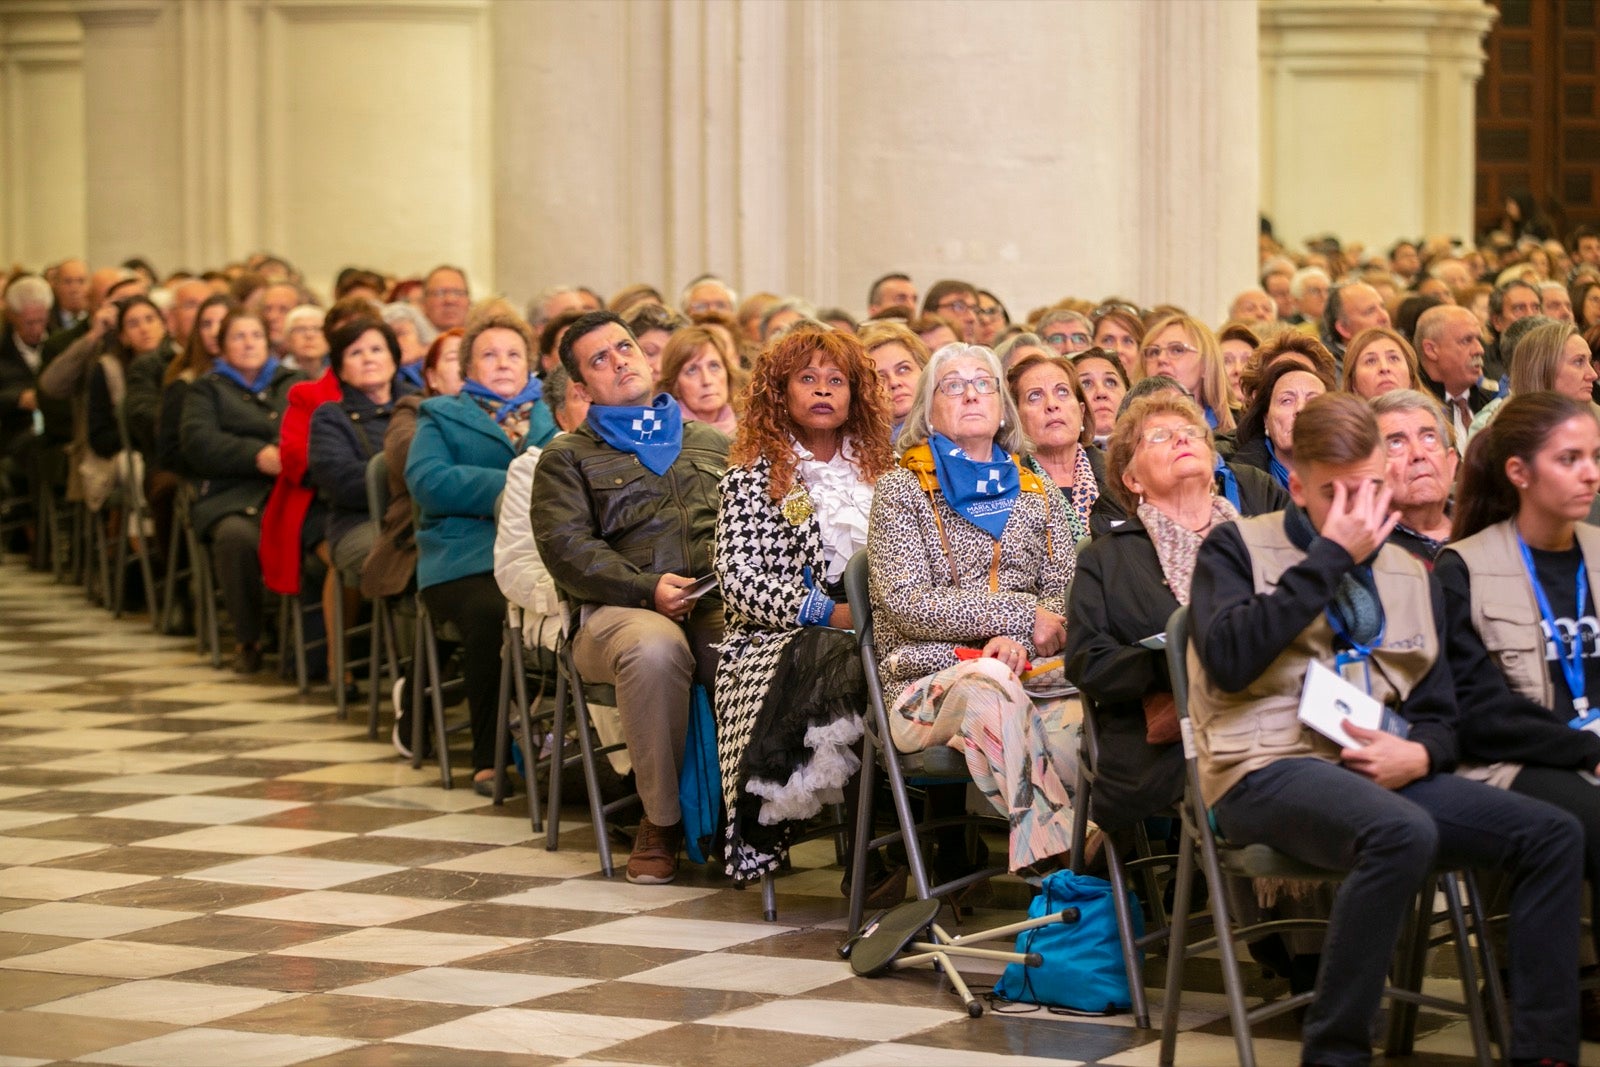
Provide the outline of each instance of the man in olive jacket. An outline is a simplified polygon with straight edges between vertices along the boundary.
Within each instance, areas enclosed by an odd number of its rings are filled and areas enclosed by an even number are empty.
[[[539,551],[558,587],[582,608],[572,650],[584,678],[615,685],[624,738],[632,760],[644,813],[626,874],[632,883],[660,884],[674,879],[683,830],[678,794],[692,683],[697,677],[710,692],[723,632],[722,602],[715,590],[696,599],[689,585],[710,572],[719,482],[727,463],[728,438],[702,422],[683,422],[677,401],[665,393],[652,399],[654,372],[622,319],[608,312],[592,312],[575,321],[561,340],[559,355],[573,381],[582,383],[593,401],[585,423],[547,444],[537,467],[531,497],[531,523]]]

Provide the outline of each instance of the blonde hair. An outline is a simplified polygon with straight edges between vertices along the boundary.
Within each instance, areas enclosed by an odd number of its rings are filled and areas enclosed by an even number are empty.
[[[1201,362],[1201,374],[1195,398],[1203,410],[1208,409],[1217,421],[1215,429],[1218,433],[1233,433],[1236,428],[1228,381],[1219,343],[1215,334],[1205,324],[1185,313],[1166,314],[1151,323],[1144,336],[1146,344],[1150,343],[1167,328],[1177,326],[1189,334],[1192,344],[1198,349]],[[1143,349],[1136,367],[1138,380],[1147,376],[1144,367]]]
[[[676,382],[686,366],[695,360],[703,346],[710,345],[721,361],[727,378],[729,403],[736,414],[742,414],[745,401],[746,376],[736,354],[728,351],[721,336],[715,331],[703,325],[690,325],[674,331],[661,352],[661,372],[655,389],[677,395]]]

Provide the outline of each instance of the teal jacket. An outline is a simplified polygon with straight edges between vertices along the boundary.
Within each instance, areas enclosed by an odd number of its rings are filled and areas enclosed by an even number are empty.
[[[472,575],[492,573],[496,499],[504,488],[507,468],[518,452],[492,418],[468,396],[432,397],[421,404],[416,432],[406,464],[405,479],[419,514],[416,537],[418,548],[417,582],[419,590]],[[541,444],[554,428],[546,404],[534,404],[534,421],[524,440],[524,447]],[[552,425],[541,426],[540,411]]]

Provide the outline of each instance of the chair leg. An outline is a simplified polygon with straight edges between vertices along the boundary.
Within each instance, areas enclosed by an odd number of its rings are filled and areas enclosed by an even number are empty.
[[[426,636],[430,630],[430,623],[422,600],[420,596],[416,597],[417,612],[412,665],[413,675],[413,686],[411,706],[411,745],[413,770],[421,768],[424,749],[423,707],[426,689],[431,683],[428,673],[428,658],[425,650]]]
[[[775,891],[775,878],[773,872],[765,871],[761,879],[761,887],[763,916],[766,922],[776,922],[777,916],[777,909]]]
[[[1411,992],[1419,992],[1425,971],[1433,914],[1433,893],[1442,879],[1433,879],[1419,892],[1415,907],[1408,917],[1396,947],[1392,969],[1392,986]],[[1402,999],[1392,999],[1385,1048],[1386,1056],[1411,1055],[1418,1007]]]
[[[305,612],[299,594],[286,595],[283,600],[283,608],[288,613],[292,634],[295,674],[298,691],[301,695],[308,694],[310,688],[307,663],[307,652],[304,621]]]
[[[430,622],[424,636],[424,645],[428,663],[430,704],[442,787],[447,790],[453,788],[448,732],[444,713],[442,672],[440,668],[436,635]]]
[[[1122,955],[1130,989],[1131,1003],[1136,1026],[1147,1030],[1150,1024],[1142,957],[1136,944],[1132,910],[1129,904],[1125,870],[1115,842],[1107,837],[1101,842],[1105,850]]]
[[[520,742],[525,772],[525,787],[532,830],[536,834],[544,830],[538,795],[536,769],[540,748],[535,739],[526,682],[525,663],[523,651],[523,632],[520,626],[510,629],[512,672],[513,692],[521,722]]]
[[[887,774],[898,821],[912,874],[917,890],[918,899],[930,899],[932,895],[930,882],[918,832],[917,823],[911,811],[908,793],[903,777],[892,769]],[[896,758],[891,754],[890,759]]]
[[[112,553],[112,571],[109,579],[112,592],[112,601],[111,605],[114,618],[121,619],[126,607],[126,572],[128,560],[128,541],[126,526],[129,519],[128,511],[125,507],[121,512],[107,511],[108,515],[116,514],[116,521],[113,528],[115,538]]]
[[[1459,873],[1465,889],[1465,900],[1478,950],[1480,963],[1488,989],[1491,1015],[1488,1020],[1493,1038],[1500,1048],[1500,1060],[1509,1065],[1511,1033],[1506,994],[1497,962],[1481,895],[1475,873],[1470,869],[1464,869]]]
[[[1255,1067],[1253,1040],[1245,999],[1226,895],[1226,889],[1214,841],[1209,834],[1203,834],[1200,841],[1201,854],[1222,966],[1222,974],[1240,1067]]]
[[[1488,1031],[1479,993],[1476,966],[1467,923],[1454,872],[1447,872],[1438,881],[1445,898],[1457,951],[1457,958],[1467,1016],[1479,1067],[1490,1067],[1492,1060]],[[1414,1008],[1406,1037],[1408,1046],[1413,1042],[1416,1009]],[[1420,972],[1417,977],[1420,987]]]
[[[1160,1067],[1172,1067],[1174,1061],[1187,943],[1191,888],[1195,869],[1193,837],[1185,831],[1181,836],[1174,894],[1174,904],[1170,919],[1166,986],[1163,1007],[1162,1032],[1159,1059]]]
[[[378,597],[373,602],[371,632],[371,653],[369,657],[369,685],[367,731],[369,739],[376,739],[378,735],[379,713],[379,694],[382,688],[383,674],[383,653],[387,650],[388,633],[387,605],[385,597]]]
[[[563,649],[558,654],[556,664],[556,687],[552,733],[552,749],[549,770],[546,849],[550,851],[558,850],[562,795],[562,778],[566,763],[566,738],[568,703],[570,696],[569,680],[567,675],[564,642]]]
[[[608,878],[614,877],[614,865],[596,767],[591,722],[580,679],[572,663],[573,681],[571,691],[589,806],[603,873]]]
[[[344,607],[344,582],[337,566],[331,565],[334,577],[333,618],[325,627],[325,647],[330,664],[329,683],[334,692],[337,718],[340,722],[348,720],[348,705],[345,678],[347,668],[346,625]]]
[[[876,746],[873,733],[869,730],[863,733],[861,769],[859,773],[853,854],[851,860],[851,881],[847,933],[853,938],[861,929],[865,904],[867,869],[874,823],[873,806],[874,779],[876,771]]]

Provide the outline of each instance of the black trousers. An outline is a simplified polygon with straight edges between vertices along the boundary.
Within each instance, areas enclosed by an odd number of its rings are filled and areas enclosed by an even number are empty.
[[[506,601],[492,574],[479,574],[437,584],[420,591],[429,614],[436,620],[453,624],[461,638],[461,662],[468,703],[472,736],[472,757],[475,772],[493,768],[501,666],[502,627],[506,617]]]

